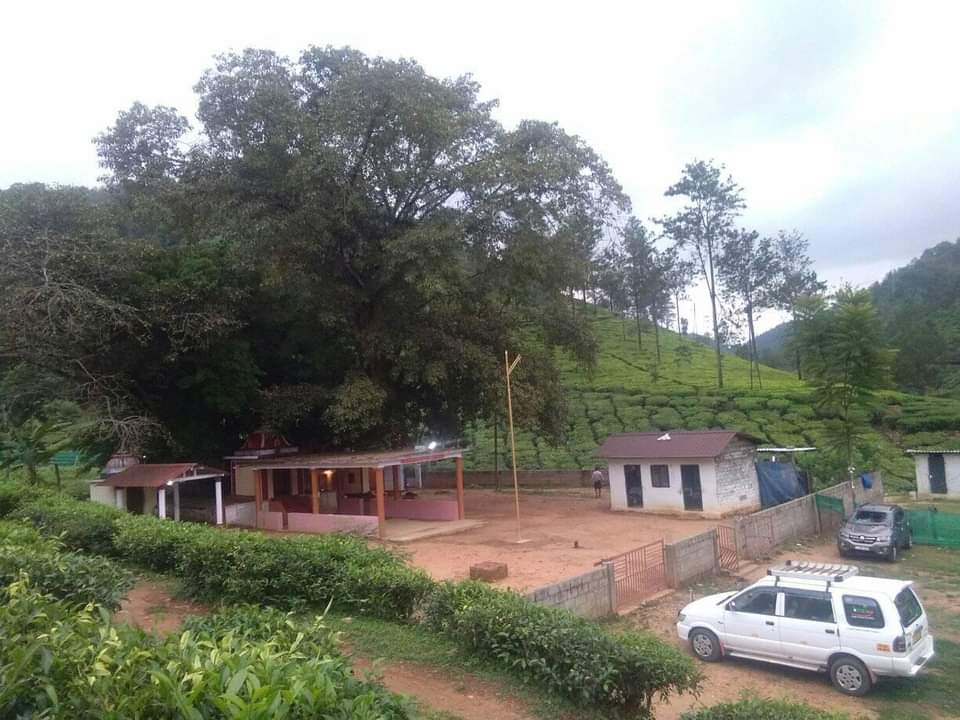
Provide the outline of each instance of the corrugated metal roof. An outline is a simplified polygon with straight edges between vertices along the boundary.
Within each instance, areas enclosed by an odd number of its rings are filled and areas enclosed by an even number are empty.
[[[134,465],[112,475],[99,484],[103,486],[114,487],[145,487],[158,488],[171,481],[179,481],[224,476],[224,472],[217,469],[205,467],[195,463],[178,463],[174,464],[142,464]]]
[[[236,459],[238,464],[263,469],[288,469],[307,468],[330,469],[369,468],[380,468],[392,466],[435,462],[463,456],[463,448],[437,448],[433,450],[423,450],[409,449],[360,453],[328,454],[311,454],[246,461]]]
[[[909,449],[905,451],[908,454],[914,455],[923,454],[960,454],[960,449],[941,449],[931,448],[929,449]]]
[[[712,458],[721,455],[735,437],[759,444],[758,439],[748,434],[722,430],[709,431],[679,431],[628,433],[610,435],[597,452],[600,457],[611,459],[644,459]]]

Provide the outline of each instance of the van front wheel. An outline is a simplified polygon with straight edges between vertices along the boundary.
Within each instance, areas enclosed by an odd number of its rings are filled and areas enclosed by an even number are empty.
[[[699,628],[691,631],[689,637],[690,646],[695,655],[700,659],[707,662],[715,662],[719,660],[722,654],[719,640],[713,632]]]
[[[833,662],[830,667],[830,674],[833,685],[844,694],[856,696],[862,696],[869,692],[872,686],[872,681],[868,671],[862,662],[852,656],[842,656]]]

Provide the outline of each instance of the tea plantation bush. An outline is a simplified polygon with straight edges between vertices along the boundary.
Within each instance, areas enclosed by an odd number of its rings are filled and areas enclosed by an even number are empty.
[[[635,717],[650,717],[651,701],[661,693],[691,691],[699,687],[700,674],[690,658],[649,635],[628,633],[615,635],[602,631],[597,625],[564,612],[532,603],[518,595],[495,590],[477,583],[440,583],[424,605],[424,622],[460,642],[473,652],[503,667],[584,705],[599,705],[622,708]]]
[[[133,584],[133,575],[128,570],[105,558],[88,556],[72,552],[61,552],[54,541],[39,537],[37,531],[11,522],[0,522],[0,584],[5,586],[25,574],[32,586],[59,599],[82,603],[96,603],[111,609],[118,608],[122,599]]]
[[[34,524],[45,534],[59,536],[66,547],[102,555],[115,555],[114,537],[116,532],[115,521],[125,515],[122,511],[102,504],[75,500],[70,498],[44,493],[23,500],[10,514],[11,517],[28,520]]]
[[[834,713],[813,708],[808,705],[784,700],[771,700],[745,696],[741,701],[724,703],[697,711],[687,712],[681,716],[681,720],[850,720],[846,713]]]
[[[272,611],[249,607],[229,615],[192,623],[191,630],[161,640],[126,625],[108,626],[97,605],[75,606],[37,593],[20,581],[0,591],[0,718],[39,717],[68,720],[149,718],[157,720],[223,718],[265,719],[400,720],[416,717],[408,703],[378,686],[355,679],[322,623],[299,624]]]
[[[613,635],[568,613],[539,606],[519,596],[470,583],[458,585],[434,583],[424,572],[408,566],[395,554],[348,535],[276,536],[122,514],[90,502],[44,498],[42,502],[26,501],[13,515],[36,521],[41,532],[62,535],[65,545],[109,553],[152,569],[174,572],[192,594],[203,600],[228,603],[259,603],[284,607],[327,605],[328,601],[345,610],[402,622],[419,621],[432,630],[450,633],[472,651],[548,689],[584,704],[600,704],[616,712],[625,710],[646,713],[652,697],[696,689],[700,676],[687,656],[647,634]]]

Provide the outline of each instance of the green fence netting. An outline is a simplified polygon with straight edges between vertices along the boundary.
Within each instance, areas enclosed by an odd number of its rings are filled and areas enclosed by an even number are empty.
[[[960,514],[937,511],[934,507],[927,510],[908,510],[907,513],[912,529],[914,543],[953,547],[960,547]]]
[[[844,505],[842,499],[820,494],[816,494],[815,499],[816,505],[819,509],[832,511],[838,513],[842,516],[844,515]]]

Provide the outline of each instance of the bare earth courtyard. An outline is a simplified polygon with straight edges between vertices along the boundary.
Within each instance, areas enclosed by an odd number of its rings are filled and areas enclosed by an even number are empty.
[[[717,526],[714,520],[685,519],[640,513],[610,511],[606,488],[602,498],[595,498],[592,489],[571,488],[557,491],[520,492],[521,543],[517,543],[513,490],[467,489],[465,499],[467,519],[484,521],[482,525],[459,533],[418,540],[396,546],[409,555],[412,563],[426,570],[436,579],[466,579],[470,565],[485,561],[507,562],[509,575],[497,585],[521,591],[528,591],[591,570],[599,560],[660,539],[670,543]]]

